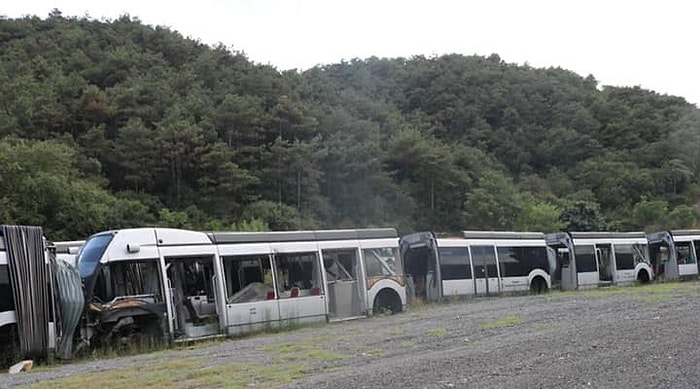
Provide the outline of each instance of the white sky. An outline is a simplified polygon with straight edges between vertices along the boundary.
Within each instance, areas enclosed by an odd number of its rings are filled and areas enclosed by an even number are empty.
[[[126,13],[147,24],[167,26],[186,36],[211,44],[220,42],[233,49],[245,52],[250,60],[284,69],[305,69],[318,64],[336,63],[343,59],[456,53],[486,55],[496,53],[507,62],[541,67],[558,66],[585,76],[592,74],[602,85],[639,86],[661,93],[685,97],[691,103],[700,103],[700,51],[697,44],[700,37],[700,5],[691,0],[481,0],[353,0],[202,0],[192,1],[118,0],[4,0],[0,12],[10,18],[31,14],[45,18],[52,8],[58,8],[66,16],[89,16],[93,18],[114,18]]]

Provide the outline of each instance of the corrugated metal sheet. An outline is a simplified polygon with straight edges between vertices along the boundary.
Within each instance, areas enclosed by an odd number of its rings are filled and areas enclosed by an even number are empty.
[[[73,352],[73,337],[81,316],[84,306],[84,299],[81,280],[79,272],[73,265],[62,261],[55,261],[54,264],[60,311],[60,317],[62,333],[57,345],[56,352],[56,357],[60,359],[71,359]]]

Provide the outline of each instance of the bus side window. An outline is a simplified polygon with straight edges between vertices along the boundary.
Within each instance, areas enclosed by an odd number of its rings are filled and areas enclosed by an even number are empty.
[[[271,265],[269,256],[265,255],[249,256],[230,256],[222,257],[227,285],[228,303],[241,303],[245,302],[266,300],[275,297]]]
[[[316,252],[305,252],[301,253],[278,253],[275,258],[279,296],[279,298],[284,298],[311,295],[310,289],[320,287],[320,273],[318,256]]]

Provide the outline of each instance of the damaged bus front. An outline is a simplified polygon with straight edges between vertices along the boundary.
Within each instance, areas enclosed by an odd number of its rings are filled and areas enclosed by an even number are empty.
[[[146,342],[160,342],[163,338],[166,313],[158,249],[155,243],[153,229],[143,229],[134,233],[128,244],[119,245],[123,238],[115,231],[109,231],[91,236],[84,244],[77,256],[78,266],[84,287],[84,295],[86,308],[84,322],[80,332],[81,339],[89,345],[108,345],[139,344]]]

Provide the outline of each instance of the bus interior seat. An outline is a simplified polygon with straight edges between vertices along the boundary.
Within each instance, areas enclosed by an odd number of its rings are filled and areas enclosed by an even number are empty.
[[[201,314],[197,311],[189,298],[184,298],[184,305],[188,313],[190,318],[195,325],[201,324],[212,321],[218,318],[216,314]]]

